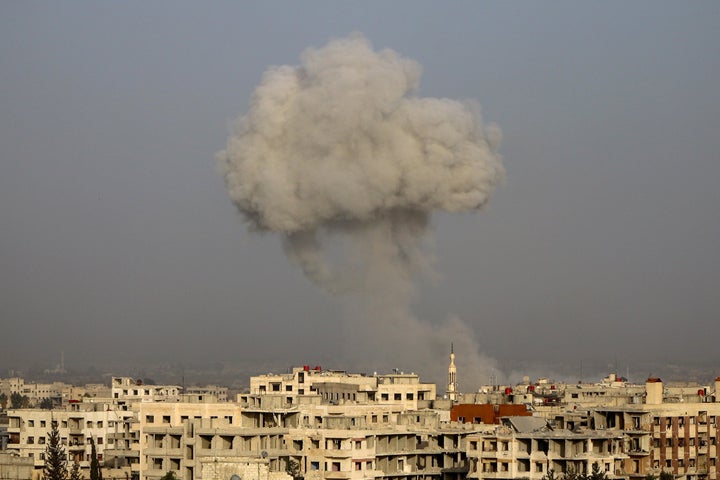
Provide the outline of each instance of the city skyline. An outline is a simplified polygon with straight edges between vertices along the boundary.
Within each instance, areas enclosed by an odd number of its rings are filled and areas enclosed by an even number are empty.
[[[10,3],[0,7],[0,60],[5,67],[0,84],[0,272],[1,368],[53,367],[62,349],[66,365],[260,363],[271,360],[291,366],[311,362],[353,369],[353,359],[346,357],[348,305],[311,284],[285,259],[279,237],[248,232],[227,193],[214,156],[225,147],[236,119],[248,111],[252,95],[270,65],[300,65],[303,52],[360,31],[376,51],[389,49],[423,66],[417,96],[477,101],[484,125],[497,124],[503,135],[499,148],[507,176],[482,214],[433,214],[425,243],[437,275],[418,283],[410,309],[424,326],[456,321],[468,326],[480,353],[510,378],[541,373],[546,365],[616,365],[621,374],[635,365],[717,365],[720,301],[716,293],[720,272],[719,162],[720,60],[715,49],[720,8],[715,2],[661,3],[546,4],[405,2],[358,4],[270,2],[257,5],[158,2],[151,4]],[[434,348],[442,352],[461,339],[440,335]],[[382,357],[372,359],[378,366],[410,370],[414,365],[388,365]]]

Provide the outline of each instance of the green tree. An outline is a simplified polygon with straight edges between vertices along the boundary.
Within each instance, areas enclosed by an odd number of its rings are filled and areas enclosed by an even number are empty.
[[[90,475],[90,480],[102,480],[102,473],[100,465],[97,456],[95,444],[94,439],[90,436],[91,450]]]
[[[161,480],[179,480],[173,471],[168,471],[164,476],[159,479]]]
[[[52,410],[54,408],[54,404],[51,398],[44,398],[39,402],[39,407],[42,409],[48,410]]]
[[[598,462],[594,462],[592,466],[592,472],[587,478],[590,480],[606,480],[607,476],[605,472],[600,469],[600,465]]]
[[[286,472],[296,480],[301,480],[304,478],[303,474],[301,470],[300,462],[296,460],[291,458],[288,463],[286,468]]]
[[[83,480],[83,478],[80,470],[80,466],[78,462],[74,462],[72,467],[70,471],[69,480]]]
[[[558,477],[556,477],[554,469],[550,469],[544,477],[543,475],[543,480],[559,480]]]
[[[4,393],[0,393],[0,408],[4,409],[7,407],[8,399],[8,395],[3,392]]]
[[[659,480],[674,480],[674,475],[671,473],[666,471],[662,471],[659,476]]]
[[[23,396],[20,393],[16,392],[12,392],[10,398],[11,408],[16,409],[21,408],[22,406],[22,400]]]
[[[58,428],[58,425],[56,421],[51,420],[51,430],[48,434],[48,441],[45,453],[45,462],[42,476],[43,480],[66,480],[68,475],[65,449],[62,445]]]

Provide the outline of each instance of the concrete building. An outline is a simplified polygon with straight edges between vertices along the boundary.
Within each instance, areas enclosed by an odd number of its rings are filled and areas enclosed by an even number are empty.
[[[95,441],[98,460],[103,461],[106,447],[113,445],[114,439],[112,434],[123,426],[129,419],[127,412],[115,410],[111,404],[91,403],[75,403],[65,410],[16,409],[8,411],[8,452],[32,460],[35,470],[41,470],[44,464],[48,438],[52,422],[57,422],[62,444],[66,451],[68,464],[78,462],[83,469],[89,469],[91,457],[90,437]]]
[[[589,473],[596,462],[609,478],[619,478],[624,476],[622,465],[626,455],[622,448],[624,442],[622,433],[593,430],[573,430],[551,428],[545,420],[532,417],[512,417],[504,421],[504,425],[489,433],[470,435],[467,440],[467,455],[470,466],[468,478],[483,478],[506,479],[527,478],[533,480],[539,480],[548,474],[551,470],[557,473],[575,472],[580,473]]]
[[[456,400],[436,398],[435,385],[421,382],[417,374],[400,372],[366,375],[304,367],[279,375],[268,374],[250,378],[251,392],[238,395],[234,402],[220,401],[222,389],[207,388],[185,393],[175,386],[147,386],[127,377],[112,378],[112,398],[87,397],[52,411],[25,409],[9,411],[8,449],[20,458],[31,459],[36,476],[42,466],[50,421],[57,420],[69,460],[88,468],[90,452],[89,438],[95,439],[105,478],[158,479],[171,470],[181,479],[289,480],[302,477],[307,480],[378,479],[397,480],[526,479],[538,480],[549,473],[590,472],[595,463],[611,479],[639,479],[666,471],[683,480],[720,480],[717,424],[720,418],[720,377],[711,385],[666,385],[659,379],[650,379],[643,385],[633,385],[612,375],[596,384],[564,384],[543,380],[512,386],[489,385],[474,393],[458,393]],[[453,381],[454,353],[451,348],[448,388]]]
[[[150,385],[146,384],[141,380],[136,380],[130,377],[112,377],[111,382],[111,394],[114,401],[122,401],[128,404],[134,402],[180,401],[181,387],[173,385]]]
[[[27,480],[32,479],[35,473],[32,459],[20,456],[14,453],[0,452],[0,479],[5,480]]]

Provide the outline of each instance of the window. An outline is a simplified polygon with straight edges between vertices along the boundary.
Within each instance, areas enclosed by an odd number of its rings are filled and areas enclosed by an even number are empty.
[[[381,394],[381,400],[384,401],[388,401],[389,399],[389,394],[385,393]]]
[[[170,416],[168,415],[164,415],[162,419],[163,423],[169,424],[170,422]]]
[[[34,438],[33,436],[29,436],[27,440],[28,445],[29,444],[33,444],[35,443]]]
[[[398,401],[402,400],[402,394],[400,393],[395,393],[394,396],[394,400]]]
[[[315,471],[319,470],[319,462],[317,461],[312,461],[310,467],[310,469]]]
[[[28,420],[28,427],[34,427],[34,420]]]
[[[98,445],[102,445],[103,443],[103,437],[98,437],[97,439],[97,443]]]
[[[383,423],[387,423],[389,420],[389,416],[386,414],[385,413],[382,417],[382,421]]]
[[[340,462],[332,462],[332,471],[339,472],[340,470]]]
[[[292,392],[293,388],[293,386],[291,385],[286,385],[285,390],[288,392]]]
[[[98,428],[102,428],[103,426],[103,421],[97,421],[97,426]]]
[[[152,415],[146,415],[145,421],[147,422],[145,423],[154,423],[154,416]]]
[[[42,436],[38,438],[38,444],[45,444],[45,438],[46,437]]]
[[[354,461],[354,466],[356,471],[360,471],[362,468],[362,463],[359,461],[355,462]]]
[[[355,441],[355,449],[361,449],[362,447],[362,442],[360,441]]]
[[[406,400],[414,400],[414,394],[412,393],[407,393],[406,396]]]

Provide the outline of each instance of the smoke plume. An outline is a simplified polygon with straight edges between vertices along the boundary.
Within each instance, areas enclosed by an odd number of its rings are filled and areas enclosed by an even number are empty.
[[[322,48],[305,50],[300,65],[268,68],[254,93],[249,111],[240,119],[224,150],[217,155],[232,200],[253,229],[281,234],[287,256],[316,285],[347,300],[347,360],[355,368],[385,369],[394,367],[421,372],[424,377],[442,382],[450,342],[454,340],[464,388],[469,390],[496,367],[479,353],[472,331],[457,318],[434,324],[418,319],[411,311],[417,278],[432,273],[432,258],[425,243],[432,211],[464,212],[482,209],[505,172],[496,150],[500,137],[499,129],[484,128],[476,105],[446,99],[417,97],[421,66],[391,50],[375,51],[363,36],[358,34],[332,41]]]

